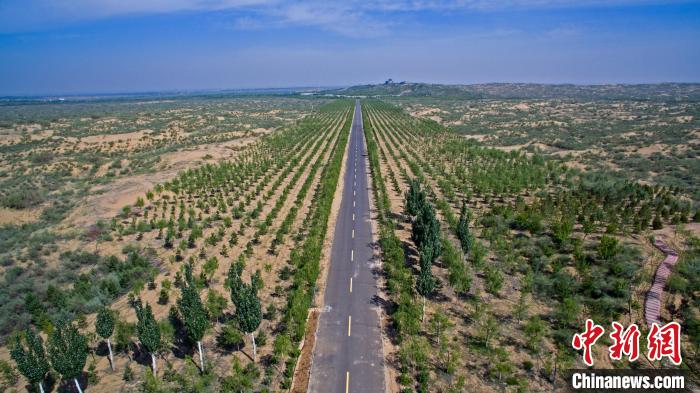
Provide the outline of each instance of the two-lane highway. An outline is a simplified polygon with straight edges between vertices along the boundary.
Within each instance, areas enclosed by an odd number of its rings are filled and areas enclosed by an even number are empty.
[[[377,293],[376,279],[371,266],[373,253],[371,245],[373,241],[370,220],[368,171],[360,102],[356,100],[344,180],[344,188],[331,251],[331,259],[326,286],[323,311],[320,317],[314,351],[309,391],[318,393],[347,392],[385,392],[384,367],[378,306],[372,303]]]

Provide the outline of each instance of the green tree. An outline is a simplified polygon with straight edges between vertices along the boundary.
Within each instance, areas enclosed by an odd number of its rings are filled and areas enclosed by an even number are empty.
[[[490,341],[491,338],[498,335],[500,326],[498,322],[490,312],[486,317],[481,320],[478,326],[478,330],[477,331],[480,338],[485,347],[489,347]]]
[[[181,289],[181,297],[178,301],[178,307],[183,318],[183,324],[190,340],[197,343],[200,363],[200,370],[204,373],[204,366],[203,353],[201,341],[206,331],[210,325],[208,313],[202,302],[194,282],[192,275],[192,264],[185,264],[185,284]]]
[[[561,303],[560,301],[559,307],[556,314],[557,318],[564,324],[571,325],[575,322],[577,317],[580,313],[580,302],[576,299],[572,297],[565,297]]]
[[[211,257],[203,264],[202,269],[205,274],[207,278],[207,283],[208,285],[211,281],[218,268],[219,264],[218,263],[218,259],[215,257]]]
[[[3,385],[1,386],[14,386],[19,380],[19,375],[12,365],[8,362],[4,360],[0,359],[0,381]]]
[[[49,369],[49,365],[43,345],[42,338],[32,329],[30,328],[25,331],[24,337],[26,342],[26,349],[19,336],[15,338],[15,343],[10,353],[17,366],[18,370],[22,373],[31,384],[38,384],[41,393],[44,393],[43,382],[45,376]]]
[[[501,272],[498,268],[491,266],[485,269],[485,280],[486,290],[491,293],[497,296],[503,285],[504,280],[503,276]]]
[[[452,327],[453,325],[446,314],[442,309],[443,308],[438,308],[429,319],[429,324],[434,335],[435,336],[438,347],[440,347],[441,338],[446,330]]]
[[[113,333],[115,325],[115,320],[113,312],[107,308],[103,308],[97,315],[95,324],[96,332],[99,336],[106,340],[108,346],[110,366],[112,370],[114,370],[113,355],[110,339]]]
[[[559,219],[554,221],[550,226],[551,227],[555,242],[559,245],[562,245],[566,243],[574,229],[574,221],[571,219],[566,217],[562,217]]]
[[[619,247],[618,240],[612,236],[603,235],[600,239],[600,241],[596,249],[598,257],[603,260],[609,260],[613,258],[619,251]]]
[[[216,321],[223,316],[224,311],[227,306],[227,299],[214,289],[208,291],[206,301],[206,306],[210,317],[212,321]]]
[[[146,304],[144,307],[141,301],[137,300],[134,306],[138,320],[137,325],[137,334],[141,344],[151,356],[153,375],[157,375],[157,369],[155,353],[161,348],[161,334],[158,324],[154,318],[150,304]]]
[[[546,327],[543,321],[537,316],[532,316],[525,325],[524,330],[525,334],[527,338],[527,347],[534,351],[538,351],[541,345],[542,341],[544,337]]]
[[[73,379],[75,385],[79,392],[82,393],[78,378],[82,372],[85,365],[88,353],[87,340],[84,336],[79,333],[77,328],[69,323],[63,322],[59,322],[49,336],[48,343],[48,354],[52,367],[60,374],[63,379]]]
[[[409,179],[409,188],[405,196],[405,213],[410,216],[416,216],[425,202],[426,198],[424,191],[422,191],[419,181],[416,179]]]
[[[425,203],[420,209],[417,216],[412,225],[412,239],[420,251],[431,257],[429,260],[431,264],[441,254],[440,233],[440,225],[437,219],[434,208],[429,203]]]
[[[455,229],[456,235],[460,242],[463,251],[465,255],[468,254],[471,249],[472,241],[471,235],[469,229],[469,217],[470,215],[465,201],[462,205],[459,221]]]
[[[421,269],[420,273],[416,281],[416,289],[419,294],[423,297],[423,302],[422,315],[421,320],[423,320],[425,313],[426,298],[431,296],[436,287],[436,283],[435,279],[429,269]]]
[[[254,361],[256,358],[256,347],[254,333],[261,321],[262,317],[261,305],[257,294],[252,285],[245,285],[241,291],[238,297],[234,302],[236,306],[236,318],[242,331],[251,335],[253,346]]]
[[[250,363],[243,367],[239,359],[235,357],[231,365],[232,369],[230,375],[221,380],[221,391],[224,393],[245,393],[254,392],[255,381],[259,378],[260,372],[254,364]]]
[[[262,310],[260,301],[257,295],[257,286],[255,280],[249,284],[245,284],[242,280],[240,275],[243,269],[244,263],[240,260],[231,266],[228,276],[228,284],[231,290],[231,299],[236,308],[235,313],[235,318],[238,323],[239,327],[243,332],[251,335],[253,346],[253,355],[255,361],[256,359],[256,347],[254,333],[261,321],[262,317]]]
[[[526,300],[526,292],[522,291],[518,301],[514,307],[513,314],[519,322],[525,318],[526,318],[528,311],[528,304]]]

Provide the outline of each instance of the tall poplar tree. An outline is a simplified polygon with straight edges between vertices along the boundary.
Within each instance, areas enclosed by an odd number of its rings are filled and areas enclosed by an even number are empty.
[[[202,302],[194,282],[192,274],[192,265],[189,263],[185,265],[185,284],[181,289],[181,297],[178,301],[178,307],[183,320],[184,326],[190,340],[197,343],[200,363],[200,369],[204,373],[204,365],[202,343],[202,339],[206,331],[210,325],[208,313]]]
[[[49,336],[48,343],[48,353],[52,367],[60,374],[63,379],[73,379],[78,392],[83,393],[77,378],[81,375],[85,365],[88,353],[87,340],[84,336],[79,333],[76,327],[69,323],[63,322],[59,322]]]
[[[19,370],[31,384],[38,384],[41,393],[44,393],[43,382],[44,378],[50,367],[46,355],[42,339],[34,330],[30,328],[24,333],[24,338],[26,342],[26,349],[19,336],[16,340],[10,354],[12,358],[15,362]]]
[[[101,337],[106,340],[108,346],[110,366],[113,371],[114,369],[113,353],[111,346],[110,338],[113,333],[115,325],[115,320],[113,312],[107,308],[103,308],[98,314],[96,320],[95,326],[97,334]]]
[[[257,295],[257,288],[258,290],[257,280],[252,280],[251,284],[245,284],[242,280],[240,276],[243,267],[241,261],[237,263],[232,264],[228,274],[228,283],[231,290],[231,299],[236,308],[235,317],[241,330],[245,333],[250,334],[252,339],[254,360],[256,360],[256,347],[254,333],[259,326],[262,318],[262,313],[260,301]]]
[[[137,300],[135,303],[135,309],[138,320],[137,327],[137,333],[142,346],[148,351],[151,356],[152,364],[152,369],[155,377],[157,373],[157,369],[155,353],[161,348],[161,335],[159,327],[154,318],[150,304],[143,306],[141,301]]]

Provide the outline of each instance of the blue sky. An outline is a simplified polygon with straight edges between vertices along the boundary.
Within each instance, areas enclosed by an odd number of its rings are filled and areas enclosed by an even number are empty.
[[[0,95],[54,94],[306,86],[331,86],[380,82],[386,79],[447,83],[521,82],[556,83],[607,83],[700,82],[700,1],[606,0],[426,0],[404,1],[374,0],[315,0],[299,2],[271,0],[0,0]]]

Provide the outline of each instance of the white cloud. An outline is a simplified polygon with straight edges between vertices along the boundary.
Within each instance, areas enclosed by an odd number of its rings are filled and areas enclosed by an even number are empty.
[[[198,11],[233,11],[234,26],[247,29],[268,27],[309,26],[349,36],[375,36],[389,32],[393,18],[402,13],[426,11],[448,12],[457,10],[498,11],[513,9],[533,9],[596,6],[628,5],[658,3],[667,4],[671,1],[655,0],[324,0],[291,1],[279,0],[0,0],[0,31],[28,31],[70,24],[79,21],[92,20],[129,15],[143,15]],[[243,15],[235,16],[237,10]]]
[[[242,29],[262,29],[279,28],[292,26],[315,27],[347,36],[358,37],[372,37],[387,34],[391,26],[390,22],[380,20],[367,14],[367,12],[356,7],[327,3],[306,3],[280,4],[276,7],[255,12],[255,17],[248,15],[239,18],[234,21],[234,27]]]

